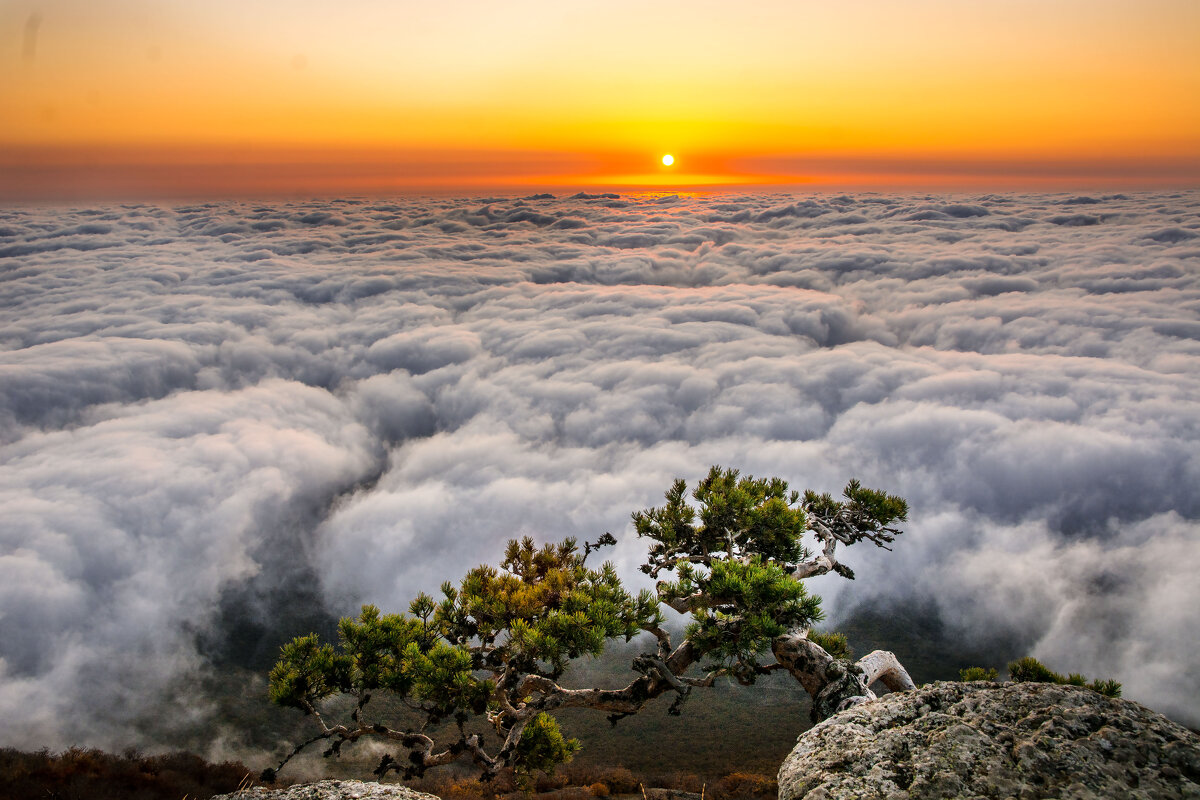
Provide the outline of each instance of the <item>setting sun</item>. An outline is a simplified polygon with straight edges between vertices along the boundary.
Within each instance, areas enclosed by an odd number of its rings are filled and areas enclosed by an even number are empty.
[[[661,161],[664,166],[669,166],[673,165],[674,161],[674,157],[670,154],[665,154],[667,155],[663,155]]]

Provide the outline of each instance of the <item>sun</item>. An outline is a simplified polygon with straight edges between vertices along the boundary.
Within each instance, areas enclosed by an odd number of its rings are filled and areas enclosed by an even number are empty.
[[[671,166],[674,162],[674,158],[672,154],[663,155],[661,161],[664,166]]]

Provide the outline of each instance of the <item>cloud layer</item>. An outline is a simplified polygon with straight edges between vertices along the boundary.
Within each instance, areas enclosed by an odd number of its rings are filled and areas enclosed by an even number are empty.
[[[895,552],[852,552],[856,583],[818,581],[834,616],[865,597],[929,597],[967,640],[1021,635],[1058,670],[1117,677],[1130,696],[1197,726],[1200,526],[1200,195],[1183,193],[1120,196],[998,195],[968,197],[723,195],[254,203],[0,210],[0,716],[10,722],[4,744],[136,744],[145,713],[224,657],[249,663],[256,656],[215,648],[233,619],[275,630],[297,624],[296,591],[334,615],[371,601],[393,609],[479,562],[496,560],[507,537],[620,534],[615,560],[632,581],[642,552],[627,515],[657,501],[676,475],[693,479],[715,462],[835,492],[850,475],[907,496],[914,515]]]

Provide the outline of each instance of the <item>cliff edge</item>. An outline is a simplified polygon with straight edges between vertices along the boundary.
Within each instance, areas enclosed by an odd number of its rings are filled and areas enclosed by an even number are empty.
[[[1137,703],[1105,697],[1087,688],[1039,683],[934,683],[909,692],[891,694],[836,714],[801,735],[779,771],[779,800],[828,800],[856,798],[1032,798],[1200,798],[1200,736]]]

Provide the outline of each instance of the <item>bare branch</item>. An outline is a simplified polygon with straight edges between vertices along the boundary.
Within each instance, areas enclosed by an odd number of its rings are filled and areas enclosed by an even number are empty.
[[[263,774],[263,780],[270,782],[274,782],[276,774],[295,756],[311,745],[317,742],[330,737],[333,733],[323,732],[295,746],[281,761],[276,768],[265,770]]]
[[[820,555],[809,561],[799,564],[790,575],[795,579],[800,580],[825,574],[835,570],[836,562],[825,555]]]
[[[657,626],[643,628],[647,631],[651,633],[656,637],[658,644],[658,654],[661,659],[665,659],[669,658],[671,651],[671,641],[669,633]]]
[[[674,569],[679,562],[684,562],[711,566],[713,559],[710,554],[681,554],[672,552],[665,555],[647,557],[647,563],[641,567],[642,571],[652,577],[657,577],[661,571]]]
[[[558,708],[583,707],[606,711],[613,715],[627,715],[636,713],[650,701],[669,691],[678,692],[681,696],[689,693],[691,680],[679,678],[698,658],[692,642],[685,640],[665,659],[643,656],[644,661],[651,662],[653,668],[621,689],[566,689],[550,679],[539,675],[525,675],[517,685],[516,694],[523,697],[538,693],[542,697],[527,702],[519,709],[513,709],[516,719],[525,719],[537,711],[548,711]]]
[[[533,714],[523,714],[513,720],[514,723],[508,731],[503,745],[498,755],[498,760],[503,763],[508,763],[513,753],[515,752],[528,721],[532,718]]]
[[[704,678],[681,677],[679,680],[689,686],[705,688],[711,688],[715,683],[715,679],[723,671],[720,670],[708,673]]]
[[[561,708],[586,707],[613,713],[636,713],[651,699],[660,695],[671,688],[667,682],[656,680],[647,676],[641,676],[622,689],[565,689],[550,679],[535,675],[526,675],[519,685],[519,694],[541,693],[542,698],[526,703],[527,707],[545,711]]]
[[[331,734],[335,731],[328,726],[321,715],[313,705],[305,699],[302,703],[304,710],[315,718],[324,733]]]
[[[664,681],[674,690],[682,694],[687,694],[691,689],[681,683],[678,677],[670,671],[665,662],[661,659],[649,656],[641,656],[633,660],[633,667],[652,678],[656,677]]]
[[[860,658],[855,664],[863,671],[865,683],[869,686],[877,681],[882,682],[889,690],[894,692],[911,690],[915,688],[915,684],[905,669],[894,654],[888,651],[876,650]]]
[[[701,656],[696,651],[693,643],[689,640],[685,639],[671,654],[666,663],[669,670],[676,675],[682,675]]]
[[[811,696],[816,697],[825,684],[825,674],[829,665],[834,661],[833,657],[821,647],[807,638],[806,631],[779,636],[772,643],[772,651],[778,662],[794,676]]]
[[[703,606],[702,602],[705,598],[704,594],[698,591],[685,597],[680,597],[667,599],[662,596],[662,590],[666,583],[660,581],[655,588],[659,591],[660,601],[676,611],[680,613],[689,613]]]

